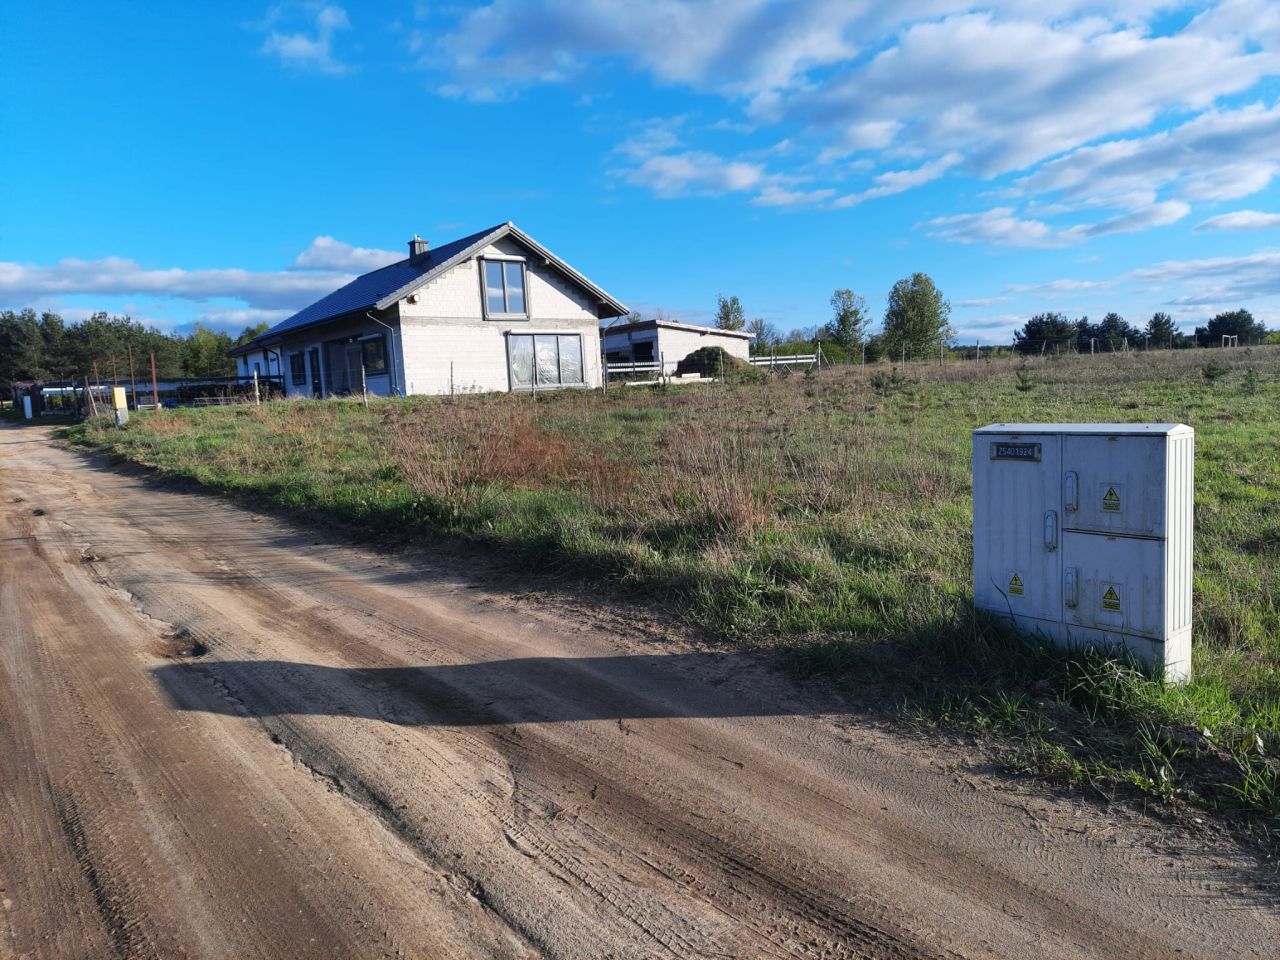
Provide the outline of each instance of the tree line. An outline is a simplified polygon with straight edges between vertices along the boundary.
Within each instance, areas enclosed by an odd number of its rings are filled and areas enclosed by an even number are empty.
[[[879,332],[870,333],[872,318],[864,298],[849,289],[836,289],[830,297],[831,318],[827,323],[813,328],[795,330],[785,337],[761,317],[748,321],[738,296],[719,296],[715,324],[720,329],[745,330],[755,335],[755,350],[812,350],[820,343],[824,357],[835,363],[878,360],[882,357],[911,360],[935,356],[940,345],[949,344],[955,337],[950,323],[951,307],[928,274],[918,272],[895,283],[888,296]]]
[[[1238,345],[1255,345],[1268,340],[1268,329],[1245,308],[1217,314],[1203,326],[1195,328],[1194,334],[1185,334],[1178,330],[1168,313],[1156,312],[1143,327],[1131,325],[1117,313],[1107,313],[1100,322],[1094,323],[1086,316],[1073,320],[1060,313],[1052,312],[1035,315],[1014,335],[1014,349],[1023,354],[1114,352],[1133,348],[1164,349],[1221,346],[1224,337],[1236,337]]]
[[[228,350],[266,331],[268,323],[248,327],[237,337],[199,325],[187,335],[166,333],[125,316],[113,316],[101,311],[79,322],[67,324],[58,313],[0,310],[0,388],[6,392],[14,381],[78,379],[96,374],[99,379],[128,379],[130,348],[139,380],[150,378],[150,355],[154,353],[159,378],[231,376],[235,373],[235,362],[226,356]]]
[[[872,318],[864,299],[849,289],[836,289],[830,297],[831,318],[826,324],[793,330],[785,336],[763,318],[748,319],[738,296],[718,296],[715,324],[720,329],[745,330],[754,335],[753,349],[757,352],[812,352],[820,343],[824,357],[836,363],[845,362],[936,358],[939,348],[952,345],[956,336],[950,323],[951,307],[927,273],[916,273],[897,282],[889,293],[879,332],[870,333]],[[1013,349],[1021,354],[1084,353],[1114,352],[1130,349],[1181,349],[1199,346],[1222,346],[1224,337],[1234,337],[1240,346],[1280,341],[1280,330],[1271,332],[1245,308],[1219,313],[1189,335],[1180,331],[1168,313],[1155,312],[1144,326],[1133,325],[1113,311],[1094,323],[1088,316],[1072,319],[1054,311],[1033,316],[1013,336]]]

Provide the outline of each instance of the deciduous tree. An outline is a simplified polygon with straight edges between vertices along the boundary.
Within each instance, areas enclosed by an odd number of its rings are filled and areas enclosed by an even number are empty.
[[[955,336],[949,322],[951,307],[928,275],[918,272],[909,277],[898,281],[889,294],[881,338],[884,348],[891,359],[905,356],[909,358],[929,357],[936,353],[939,344],[948,342]]]
[[[836,289],[830,299],[833,316],[823,329],[824,338],[829,340],[846,350],[852,350],[860,346],[864,341],[869,320],[864,299],[849,289]]]

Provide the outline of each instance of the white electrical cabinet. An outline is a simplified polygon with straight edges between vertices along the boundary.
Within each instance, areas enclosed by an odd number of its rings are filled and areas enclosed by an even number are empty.
[[[1194,430],[1181,424],[993,424],[973,432],[974,606],[1012,620],[1017,627],[1066,646],[1122,647],[1169,681],[1182,682],[1190,676],[1191,652]]]

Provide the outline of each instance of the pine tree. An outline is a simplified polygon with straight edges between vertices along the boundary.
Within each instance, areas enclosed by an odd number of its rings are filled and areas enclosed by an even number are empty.
[[[716,325],[719,329],[730,330],[742,330],[746,322],[745,314],[741,303],[735,294],[727,298],[723,296],[718,296],[718,306],[716,318]]]
[[[1149,347],[1167,349],[1172,347],[1177,330],[1172,319],[1166,312],[1156,312],[1147,323],[1145,331]]]

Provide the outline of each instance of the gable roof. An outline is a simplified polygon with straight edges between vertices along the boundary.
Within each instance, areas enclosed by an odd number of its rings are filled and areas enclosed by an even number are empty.
[[[420,288],[456,265],[469,259],[491,244],[507,236],[514,237],[554,267],[591,292],[617,316],[625,315],[629,309],[539,244],[509,221],[432,249],[419,260],[405,259],[360,276],[274,326],[252,342],[268,342],[284,334],[325,322],[356,311],[385,308]]]

